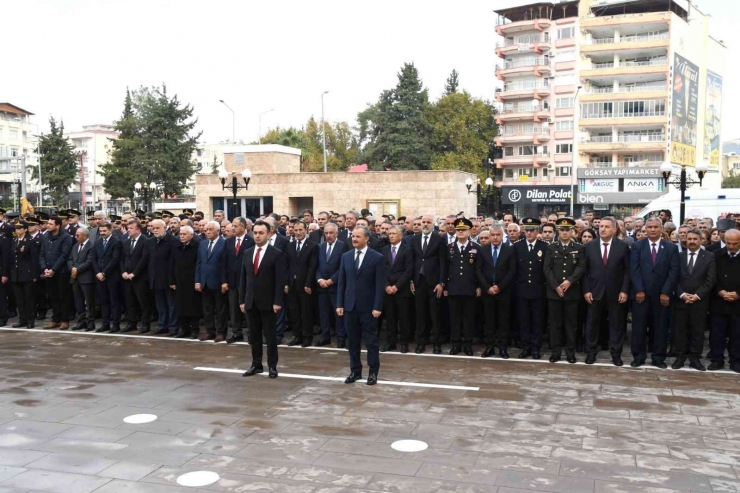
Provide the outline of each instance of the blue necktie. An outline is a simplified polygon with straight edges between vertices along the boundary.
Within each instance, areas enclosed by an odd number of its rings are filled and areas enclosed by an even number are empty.
[[[356,271],[359,270],[360,262],[360,254],[363,253],[359,250],[357,250],[356,253],[355,261],[354,262]]]
[[[493,264],[494,268],[496,267],[497,263],[498,255],[498,251],[497,253],[498,247],[494,245],[493,250]],[[493,279],[493,285],[495,285],[496,281],[496,275],[494,270]]]

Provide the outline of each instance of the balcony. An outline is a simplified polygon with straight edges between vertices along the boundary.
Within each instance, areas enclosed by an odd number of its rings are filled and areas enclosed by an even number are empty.
[[[506,35],[530,30],[543,31],[551,26],[551,20],[544,18],[537,19],[530,19],[519,21],[499,24],[495,27],[498,34],[505,37]]]
[[[539,144],[550,140],[550,136],[548,131],[543,129],[535,129],[533,130],[524,130],[520,131],[506,132],[502,135],[495,137],[496,144],[500,146],[511,143],[530,143]]]
[[[655,83],[642,83],[618,86],[616,92],[613,85],[607,86],[593,86],[585,93],[589,95],[604,94],[633,93],[648,92],[663,92],[668,90],[666,82],[657,82]]]
[[[532,121],[539,122],[546,121],[549,116],[549,108],[542,105],[531,105],[519,104],[512,107],[504,107],[501,113],[496,115],[498,125],[499,124],[515,121]]]
[[[581,47],[583,53],[597,53],[630,50],[637,51],[654,49],[659,48],[668,48],[670,41],[670,35],[668,31],[656,33],[637,34],[622,36],[618,39],[614,37],[592,38],[591,43],[583,44]]]
[[[540,153],[531,154],[527,155],[509,156],[493,160],[498,167],[503,167],[515,165],[521,166],[524,165],[533,165],[537,168],[550,162],[550,152],[542,152]]]
[[[532,73],[536,76],[542,76],[542,72],[551,72],[551,60],[547,57],[539,57],[533,58],[529,57],[520,59],[512,60],[507,59],[503,66],[497,66],[495,70],[496,75],[501,81],[506,76]]]
[[[545,81],[538,80],[534,81],[509,82],[505,83],[503,89],[497,92],[497,100],[501,102],[508,99],[533,98],[541,99],[549,94],[550,90],[549,86]]]
[[[613,61],[601,62],[592,62],[591,67],[581,71],[580,75],[582,80],[635,75],[661,74],[667,72],[668,63],[665,57],[646,60],[641,60],[623,61],[615,64]]]
[[[509,177],[505,176],[500,180],[504,183],[531,183],[535,182],[539,183],[544,182],[549,182],[549,177],[545,176],[514,175]]]
[[[521,35],[514,39],[507,39],[502,43],[500,42],[496,43],[496,53],[499,57],[504,58],[508,55],[519,53],[533,52],[541,55],[552,48],[551,42],[547,33],[541,34]]]
[[[597,135],[584,138],[580,144],[579,151],[584,152],[607,152],[618,153],[627,152],[632,153],[641,152],[660,151],[665,149],[666,143],[666,135],[662,133],[638,134],[640,133],[625,133],[618,134],[615,140],[613,135]]]

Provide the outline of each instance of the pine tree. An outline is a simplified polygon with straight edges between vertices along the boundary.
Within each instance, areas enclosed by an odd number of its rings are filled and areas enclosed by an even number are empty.
[[[214,158],[212,163],[211,166],[211,174],[216,174],[218,173],[218,169],[220,165],[220,164],[217,159],[217,157],[214,153]]]
[[[105,178],[104,186],[106,193],[115,198],[133,198],[134,183],[142,180],[145,172],[137,158],[141,145],[139,120],[134,113],[133,102],[131,93],[127,87],[123,113],[120,119],[115,122],[115,129],[119,132],[118,139],[110,139],[112,148],[110,156],[110,162],[103,164],[100,168],[100,172]]]
[[[50,133],[39,137],[38,151],[40,155],[40,161],[42,184],[45,190],[41,191],[51,196],[55,205],[61,205],[68,193],[70,187],[73,183],[78,171],[78,160],[70,143],[64,135],[64,125],[61,121],[58,128],[55,119],[51,116],[50,121]],[[33,167],[32,172],[32,179],[38,180],[38,168]]]
[[[444,95],[449,95],[457,92],[459,85],[459,79],[458,81],[459,74],[454,68],[451,73],[446,82]]]

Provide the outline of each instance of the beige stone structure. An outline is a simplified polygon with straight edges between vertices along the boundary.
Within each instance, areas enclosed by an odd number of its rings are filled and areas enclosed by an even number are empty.
[[[343,212],[352,209],[368,208],[376,215],[387,213],[398,215],[420,215],[426,213],[440,216],[463,211],[467,217],[476,214],[476,195],[468,192],[464,182],[469,178],[476,180],[476,175],[458,171],[429,171],[305,173],[300,171],[300,150],[277,145],[239,145],[224,148],[224,165],[227,172],[236,174],[239,183],[243,183],[240,172],[245,168],[251,169],[252,177],[247,191],[240,190],[237,195],[237,214],[252,216],[272,212],[297,216],[306,207],[316,212],[324,210]],[[196,207],[210,216],[216,208],[223,208],[230,218],[234,213],[231,190],[222,190],[222,183],[216,174],[201,174],[196,177]]]

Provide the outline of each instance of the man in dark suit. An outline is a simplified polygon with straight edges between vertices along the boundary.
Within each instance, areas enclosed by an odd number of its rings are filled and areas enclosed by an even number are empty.
[[[691,368],[701,371],[707,370],[700,360],[703,349],[704,335],[711,295],[717,279],[717,272],[714,254],[701,249],[702,234],[700,230],[692,229],[687,234],[687,249],[680,253],[680,273],[675,290],[676,303],[675,301],[674,349],[677,356],[672,366],[673,370],[683,368],[688,353]]]
[[[590,323],[586,328],[586,364],[594,364],[597,356],[600,324],[604,313],[608,314],[609,332],[609,345],[613,363],[616,367],[624,365],[621,356],[626,328],[626,306],[629,296],[629,249],[626,243],[616,238],[617,228],[616,220],[610,216],[601,219],[599,231],[600,238],[585,245],[586,267],[583,284],[584,298],[590,306]]]
[[[652,357],[652,365],[664,369],[668,343],[668,327],[671,311],[671,300],[680,270],[678,249],[676,245],[661,239],[663,231],[661,220],[655,216],[647,220],[645,226],[647,238],[639,241],[633,245],[631,252],[630,267],[632,310],[632,323],[631,346],[633,356],[632,367],[638,367],[644,364],[646,358],[647,328],[650,327],[653,352]]]
[[[376,385],[379,366],[378,320],[382,312],[385,281],[385,268],[382,254],[371,249],[368,245],[370,234],[368,228],[357,225],[352,232],[353,249],[343,254],[338,279],[337,302],[337,315],[346,317],[346,324],[351,372],[344,383],[353,383],[362,378],[361,343],[364,336],[367,352],[367,363],[369,367],[368,385]]]
[[[327,212],[321,211],[317,216],[317,221],[319,228],[308,235],[308,239],[314,243],[314,244],[318,245],[324,242],[324,228],[329,221],[329,216]],[[305,225],[308,227],[308,224]]]
[[[414,253],[413,282],[411,288],[412,292],[415,296],[416,320],[416,347],[415,352],[419,354],[424,353],[428,342],[433,345],[434,354],[441,354],[441,304],[440,299],[443,294],[446,264],[446,242],[445,238],[434,232],[434,218],[430,215],[423,215],[422,220],[422,233],[414,236],[411,241]]]
[[[166,334],[172,337],[177,335],[179,327],[175,293],[169,286],[169,272],[173,247],[179,245],[179,239],[168,233],[166,223],[160,219],[155,219],[150,222],[149,228],[152,234],[150,244],[149,276],[150,288],[155,300],[158,317],[158,321],[156,334]]]
[[[521,220],[525,231],[525,240],[513,244],[517,265],[516,288],[517,310],[519,317],[520,333],[522,349],[518,357],[523,358],[531,356],[535,359],[540,359],[545,312],[544,307],[546,298],[545,291],[546,283],[543,271],[544,261],[548,246],[545,242],[537,239],[540,222],[537,218],[528,217]]]
[[[43,328],[47,329],[58,328],[62,330],[68,330],[70,315],[70,308],[73,304],[71,295],[72,291],[69,286],[69,270],[67,265],[72,247],[73,240],[71,236],[62,230],[62,219],[56,215],[49,218],[46,239],[39,261],[42,275],[46,280],[48,293],[52,309],[52,321]],[[7,314],[5,302],[4,286],[0,290],[0,323],[7,320]],[[3,240],[0,240],[0,252],[2,252],[3,264],[7,261],[9,268],[3,272],[9,272],[10,260],[10,248],[7,248],[7,256]]]
[[[228,328],[227,305],[226,289],[223,288],[222,269],[222,258],[225,241],[220,235],[220,225],[215,221],[209,221],[205,227],[206,240],[200,241],[195,276],[195,290],[201,293],[206,333],[199,337],[201,341],[212,340],[216,343],[225,341]]]
[[[505,359],[509,358],[507,347],[509,336],[509,312],[511,302],[510,298],[516,273],[515,255],[511,246],[503,242],[503,229],[501,225],[495,223],[490,229],[490,244],[481,246],[477,264],[477,275],[482,294],[485,324],[485,338],[486,348],[481,356],[487,358],[495,355],[495,348],[499,347],[499,355]]]
[[[282,252],[285,252],[291,241],[285,236],[278,233],[277,226],[277,221],[272,217],[267,217],[265,220],[270,227],[270,233],[268,239],[268,244],[276,248]],[[284,309],[278,311],[276,318],[276,333],[277,343],[280,344],[284,336],[288,319],[288,295],[283,292],[283,299],[280,304]]]
[[[469,239],[472,222],[466,218],[462,217],[455,220],[454,226],[456,240],[446,246],[447,274],[444,295],[449,300],[449,307],[451,331],[451,355],[456,355],[462,350],[468,356],[473,356],[472,341],[475,324],[476,298],[480,296],[480,291],[476,274],[476,264],[480,246]]]
[[[295,241],[289,244],[285,251],[287,263],[288,274],[285,288],[288,295],[291,328],[294,334],[294,339],[287,344],[291,346],[309,347],[313,342],[313,316],[312,291],[315,279],[318,258],[317,253],[317,244],[307,238],[306,224],[300,221],[292,225],[295,236]]]
[[[324,229],[325,243],[318,248],[316,276],[318,295],[320,325],[322,331],[321,338],[315,345],[324,346],[331,343],[331,323],[334,319],[337,338],[337,348],[346,348],[346,332],[344,318],[336,315],[336,301],[338,278],[342,255],[346,252],[346,244],[338,239],[338,228],[336,224],[328,223]]]
[[[88,231],[85,226],[78,226],[75,233],[76,244],[72,248],[68,265],[70,273],[70,281],[74,295],[76,311],[79,316],[78,322],[72,330],[80,330],[95,331],[95,305],[94,294],[95,288],[93,243],[89,240]]]
[[[728,335],[730,342],[729,352],[730,370],[740,374],[740,231],[731,228],[724,234],[725,247],[716,252],[717,280],[710,309],[711,314],[710,337],[711,358],[712,362],[708,369],[714,371],[724,369],[724,357]]]
[[[352,231],[356,225],[357,221],[360,217],[360,213],[355,210],[349,210],[344,216],[344,224],[338,223],[339,230],[338,235],[338,240],[346,243],[349,237],[351,243],[351,236]],[[353,249],[351,244],[347,245],[348,249]]]
[[[369,247],[377,252],[381,252],[384,245],[381,242],[380,238],[371,233],[368,243]],[[369,223],[365,218],[361,218],[356,221],[356,226],[366,227],[370,231]],[[353,247],[353,242],[351,234],[345,239],[345,243],[347,247],[347,250],[351,250]]]
[[[11,265],[10,280],[14,289],[19,321],[13,325],[14,328],[23,327],[34,328],[36,312],[35,289],[39,276],[39,258],[38,243],[31,239],[28,233],[28,222],[20,221],[15,225],[16,237],[14,244],[14,261]]]
[[[733,219],[721,219],[717,221],[717,228],[721,238],[720,242],[711,244],[706,247],[706,250],[710,252],[716,252],[726,247],[725,238],[726,231],[737,228],[737,222]]]
[[[120,270],[124,285],[128,324],[121,332],[129,332],[137,329],[137,324],[141,320],[140,334],[148,333],[150,325],[150,295],[148,277],[148,266],[150,255],[149,239],[142,234],[141,223],[139,219],[131,218],[127,225],[128,238],[123,240]]]
[[[582,295],[581,282],[585,269],[584,246],[571,240],[576,221],[571,218],[561,218],[556,221],[556,225],[559,231],[559,238],[549,245],[545,258],[543,270],[547,285],[548,313],[551,352],[550,363],[557,363],[561,358],[561,350],[565,338],[565,351],[567,361],[572,364],[576,363],[575,350],[578,327],[578,313]]]
[[[380,351],[385,352],[395,350],[400,343],[400,353],[407,353],[411,327],[412,295],[410,289],[410,285],[413,274],[413,251],[411,246],[402,242],[403,234],[400,226],[391,226],[388,231],[390,244],[383,249],[386,277],[384,304],[387,332],[386,344]]]
[[[245,323],[245,316],[239,308],[240,303],[238,287],[244,255],[246,251],[254,245],[254,241],[246,232],[246,219],[242,217],[236,217],[233,221],[234,235],[226,240],[222,257],[222,280],[227,290],[229,309],[229,316],[233,333],[226,341],[230,344],[245,340],[243,330]]]
[[[102,318],[102,325],[94,331],[99,332],[109,331],[113,333],[120,332],[121,307],[120,290],[121,279],[120,274],[121,242],[120,238],[112,234],[112,224],[106,221],[98,223],[98,233],[99,237],[94,246],[94,258],[93,269],[96,280],[96,294],[101,306]]]
[[[275,314],[283,309],[282,303],[286,278],[286,262],[283,252],[268,244],[271,226],[265,221],[259,220],[254,223],[253,234],[255,245],[246,251],[241,272],[239,287],[240,298],[243,302],[240,307],[249,317],[249,341],[252,353],[252,363],[250,368],[242,375],[246,377],[263,372],[262,358],[263,352],[263,335],[267,345],[269,378],[277,378],[278,351],[277,346]]]

